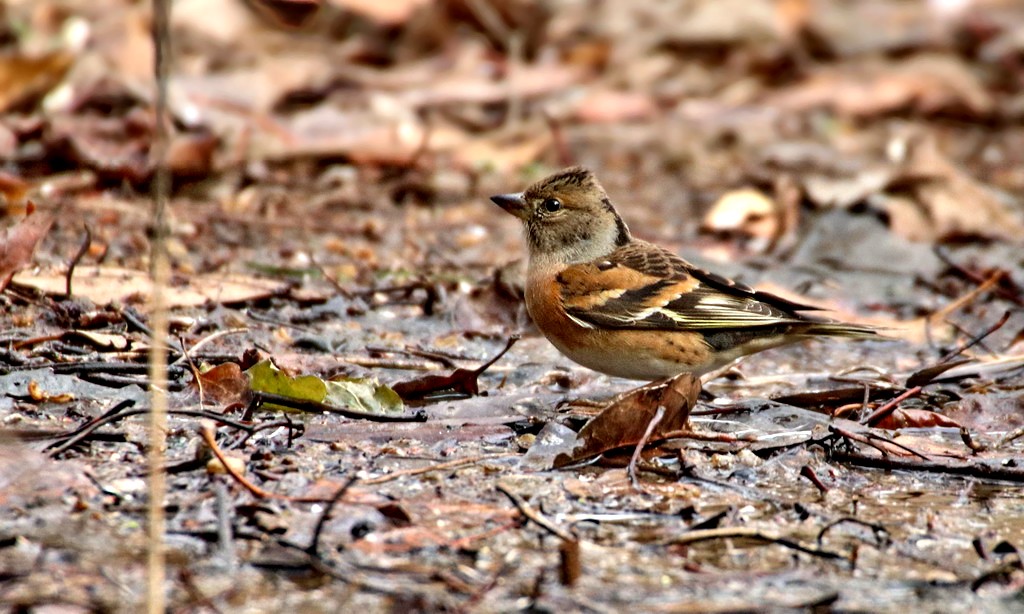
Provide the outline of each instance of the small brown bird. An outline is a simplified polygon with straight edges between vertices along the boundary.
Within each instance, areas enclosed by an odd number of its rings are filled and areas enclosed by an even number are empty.
[[[815,336],[864,338],[877,335],[871,328],[809,317],[798,312],[818,309],[756,290],[696,267],[659,246],[633,238],[594,175],[587,169],[573,166],[534,183],[523,192],[493,196],[491,200],[523,222],[530,252],[525,293],[528,312],[541,331],[561,352],[579,364],[610,375],[639,380],[657,380],[687,372],[700,375],[748,354]]]

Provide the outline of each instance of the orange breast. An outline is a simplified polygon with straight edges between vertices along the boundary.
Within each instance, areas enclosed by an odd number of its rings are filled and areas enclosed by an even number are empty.
[[[525,296],[527,309],[534,322],[546,337],[564,352],[579,346],[592,330],[581,326],[568,317],[563,306],[559,287],[555,280],[555,275],[540,275],[535,272],[528,276]]]

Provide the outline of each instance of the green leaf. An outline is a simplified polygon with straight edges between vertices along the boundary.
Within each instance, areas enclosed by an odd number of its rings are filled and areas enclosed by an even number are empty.
[[[380,384],[376,380],[357,378],[341,378],[326,382],[327,392],[325,403],[338,407],[344,407],[369,413],[379,414],[400,412],[404,410],[404,403],[398,394],[390,387]]]
[[[380,384],[376,380],[359,378],[340,378],[336,380],[325,381],[318,377],[310,375],[292,377],[281,371],[268,359],[251,367],[246,372],[250,379],[253,391],[270,393],[298,399],[314,401],[339,408],[345,408],[373,414],[396,413],[404,411],[404,403],[398,394],[390,387]],[[266,405],[278,409],[287,409],[271,404]]]
[[[327,395],[327,387],[324,381],[317,377],[311,375],[292,377],[281,371],[269,360],[264,360],[249,368],[246,372],[250,379],[253,391],[271,393],[298,399],[320,402],[324,402]],[[278,409],[285,409],[279,407],[273,406]]]

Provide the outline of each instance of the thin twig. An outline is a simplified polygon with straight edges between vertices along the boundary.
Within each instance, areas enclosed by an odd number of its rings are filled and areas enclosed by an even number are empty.
[[[974,455],[988,449],[987,446],[979,442],[975,441],[968,428],[964,426],[960,426],[959,432],[962,441],[967,448],[971,450]]]
[[[77,251],[73,256],[69,263],[67,272],[65,278],[65,296],[70,299],[72,295],[72,279],[74,271],[80,261],[88,251],[92,242],[92,234],[88,224],[83,224],[85,232],[85,236]]]
[[[170,366],[176,366],[187,359],[189,359],[189,353],[194,355],[199,349],[215,340],[225,336],[244,333],[249,331],[249,328],[237,328],[225,329],[216,331],[199,340],[187,351],[183,349],[183,353],[177,359],[170,363]]]
[[[828,430],[842,437],[854,440],[869,446],[877,450],[885,456],[889,455],[891,451],[883,448],[876,444],[873,440],[881,441],[906,452],[911,455],[916,456],[927,461],[931,460],[929,457],[905,445],[873,432],[857,433],[833,424],[828,426]]]
[[[178,340],[181,347],[182,355],[179,359],[183,358],[187,359],[188,367],[190,370],[198,391],[200,408],[204,406],[204,384],[198,368],[188,353],[183,340],[179,335]]]
[[[844,517],[835,520],[824,526],[819,532],[816,541],[819,545],[822,544],[825,535],[833,528],[841,524],[854,524],[866,527],[872,529],[878,540],[877,546],[882,546],[885,542],[880,535],[888,535],[889,531],[883,525],[869,522],[853,517]]]
[[[211,451],[220,462],[226,473],[250,493],[260,499],[275,499],[296,502],[312,502],[321,503],[331,500],[320,497],[296,497],[280,494],[265,490],[250,481],[235,468],[228,460],[217,444],[213,427],[209,423],[205,422],[200,425],[200,435]]]
[[[998,441],[994,447],[998,448],[1014,440],[1024,436],[1024,425],[1006,434]]]
[[[334,276],[330,275],[322,264],[318,262],[316,258],[312,258],[311,261],[313,265],[317,268],[325,280],[337,291],[340,296],[347,300],[351,300],[353,297],[352,293],[341,285]]]
[[[488,460],[516,457],[519,454],[511,453],[499,453],[501,454],[482,455],[478,455],[454,460],[423,467],[395,472],[385,475],[361,480],[360,483],[367,485],[376,485],[402,478],[438,471],[454,469]]]
[[[332,511],[335,506],[357,480],[357,476],[353,475],[340,487],[328,501],[318,521],[309,545],[306,550],[308,554],[312,557],[320,558],[319,549],[319,545],[321,536]]]
[[[523,516],[548,532],[564,541],[571,542],[579,541],[577,537],[569,531],[558,526],[537,511],[525,501],[522,497],[508,489],[505,485],[499,484],[495,487],[510,499]]]
[[[153,331],[138,315],[132,307],[125,307],[118,310],[119,315],[124,319],[129,328],[133,328],[150,338],[153,336]]]
[[[795,541],[785,537],[771,535],[759,529],[752,527],[725,527],[687,532],[671,539],[668,543],[672,545],[681,545],[720,539],[745,538],[780,545],[797,551],[827,559],[842,559],[847,558],[839,554],[821,549],[805,546]]]
[[[820,494],[825,494],[830,490],[828,486],[824,484],[814,471],[807,465],[803,465],[800,470],[800,475],[808,480],[818,489]]]
[[[636,466],[644,448],[646,446],[657,426],[665,416],[666,410],[662,404],[656,407],[655,413],[649,421],[645,431],[640,440],[635,447],[627,467],[627,475],[633,488],[640,491],[640,485],[636,473]]]
[[[984,284],[989,282],[985,278],[978,274],[953,261],[951,257],[943,246],[935,246],[933,252],[945,264],[976,284]],[[1020,306],[1024,306],[1024,299],[1018,294],[1010,292],[997,286],[994,291],[1003,298],[1011,301]],[[1000,280],[1008,274],[1000,270],[997,274],[1001,274]]]
[[[967,350],[973,347],[998,330],[1008,321],[1011,315],[1011,311],[1006,311],[1000,320],[980,334],[977,335],[966,343],[948,353],[939,360],[938,364],[949,362]]]
[[[970,476],[985,479],[998,479],[1024,483],[1024,467],[1007,465],[995,460],[986,462],[979,460],[956,461],[952,460],[926,462],[908,458],[870,456],[862,453],[834,450],[829,454],[833,460],[861,466],[881,468],[888,470],[906,470]]]
[[[922,392],[923,386],[914,386],[891,400],[860,421],[861,424],[872,426],[891,414],[901,402]]]
[[[64,441],[58,444],[52,445],[48,448],[48,452],[51,456],[55,456],[87,440],[93,432],[104,425],[116,422],[132,416],[150,414],[152,409],[146,408],[124,410],[116,412],[110,411],[103,417],[91,422],[68,435]],[[176,409],[167,411],[169,415],[196,417],[212,420],[248,432],[256,428],[251,425],[228,419],[221,415],[210,411]]]
[[[984,281],[980,285],[954,300],[941,309],[928,316],[925,320],[930,323],[937,322],[944,319],[951,314],[972,302],[979,296],[996,285],[1000,280],[1003,274],[997,273]]]

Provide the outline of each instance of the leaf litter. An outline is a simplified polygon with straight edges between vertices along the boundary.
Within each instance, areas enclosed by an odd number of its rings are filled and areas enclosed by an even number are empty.
[[[653,2],[585,4],[566,2],[267,2],[176,2],[170,238],[172,327],[168,513],[174,572],[167,585],[174,609],[552,611],[801,608],[1013,611],[1020,596],[1021,423],[1022,143],[1018,46],[1011,26],[1024,16],[1013,3]],[[12,66],[0,129],[6,258],[1,277],[17,274],[0,296],[0,498],[4,605],[133,611],[140,608],[142,517],[149,316],[146,311],[152,134],[148,7],[105,0],[91,5],[13,4],[4,13],[4,67]],[[686,378],[644,389],[573,366],[538,335],[522,309],[522,241],[516,228],[485,201],[574,161],[594,167],[638,236],[668,245],[702,266],[893,330],[889,340],[842,345],[814,342],[753,356],[700,386]],[[221,451],[238,477],[211,470],[212,451]],[[552,470],[559,453],[575,463]]]

